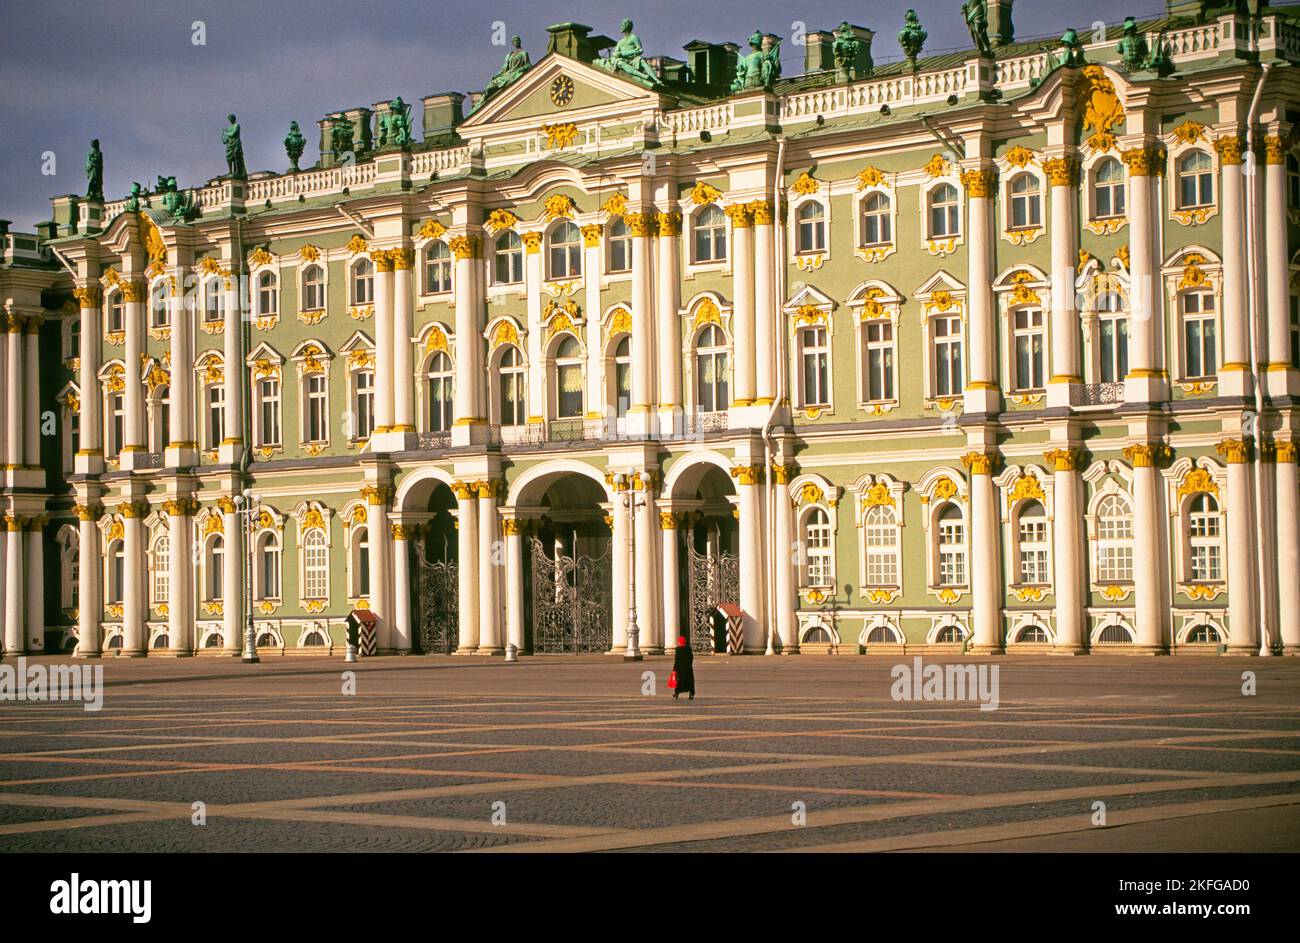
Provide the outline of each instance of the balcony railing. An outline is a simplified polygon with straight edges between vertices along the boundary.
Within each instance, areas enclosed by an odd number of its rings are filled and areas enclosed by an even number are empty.
[[[1096,406],[1121,404],[1124,400],[1124,384],[1120,382],[1103,382],[1101,383],[1079,384],[1071,384],[1070,395],[1070,406]]]
[[[418,432],[418,448],[422,450],[440,450],[449,448],[451,444],[451,433],[447,430],[441,431]]]
[[[548,423],[547,441],[556,442],[592,440],[601,440],[610,438],[610,423],[602,419],[570,419],[554,420]]]
[[[724,411],[694,413],[685,417],[684,429],[687,434],[697,434],[721,432],[726,432],[730,429],[729,413]]]
[[[499,445],[512,445],[539,444],[545,441],[546,425],[539,423],[531,423],[522,425],[490,425],[489,430],[489,443]]]

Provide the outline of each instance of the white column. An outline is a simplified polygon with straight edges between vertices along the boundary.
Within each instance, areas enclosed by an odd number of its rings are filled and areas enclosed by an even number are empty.
[[[236,507],[231,498],[224,496],[218,499],[223,524],[222,629],[224,649],[228,654],[236,655],[242,652],[243,647],[245,624],[243,609],[245,604],[243,535],[244,519],[236,511]]]
[[[658,573],[658,558],[661,540],[656,539],[657,509],[652,487],[647,484],[640,495],[645,501],[637,509],[636,530],[636,566],[638,623],[640,630],[638,645],[643,653],[655,654],[664,650],[663,627],[660,615],[661,598],[653,590],[659,584]]]
[[[793,547],[795,539],[793,525],[793,510],[788,488],[791,469],[787,465],[774,464],[772,469],[775,504],[775,556],[771,563],[774,573],[777,611],[775,615],[777,635],[783,654],[797,654],[799,649],[796,613],[796,596]]]
[[[495,499],[502,479],[489,479],[477,482],[479,525],[479,607],[480,629],[478,653],[490,655],[503,653],[502,630],[502,617],[499,588],[502,575],[502,563],[497,533],[498,516]]]
[[[30,468],[41,468],[40,447],[41,426],[38,413],[40,407],[39,374],[39,341],[40,319],[34,317],[29,319],[24,332],[25,387],[24,398],[32,414],[24,425],[25,441],[24,458],[14,462],[23,464]]]
[[[22,519],[8,514],[4,519],[5,558],[4,633],[4,647],[7,654],[17,654],[26,651],[23,635],[24,619],[24,579],[23,568],[24,556],[22,542]]]
[[[726,211],[732,222],[733,257],[733,316],[734,386],[732,393],[732,405],[737,407],[752,406],[757,394],[756,379],[754,271],[754,258],[752,248],[752,217],[748,205],[731,205]]]
[[[631,236],[632,256],[632,324],[631,365],[632,400],[629,412],[629,431],[650,433],[655,431],[651,412],[654,406],[654,382],[655,360],[654,341],[653,274],[651,270],[651,240],[654,234],[655,217],[653,213],[643,211],[626,214],[624,218]]]
[[[144,351],[144,301],[146,293],[145,283],[131,280],[120,287],[124,305],[125,331],[124,376],[124,453],[146,450],[145,419],[141,356]],[[86,343],[99,343],[99,338],[83,338],[83,349]],[[129,467],[124,458],[123,467]]]
[[[174,498],[164,504],[168,515],[169,561],[168,635],[171,654],[186,655],[193,653],[197,641],[191,637],[194,626],[194,611],[190,602],[194,570],[191,549],[193,500],[188,498]]]
[[[233,464],[239,462],[243,450],[251,444],[250,432],[244,429],[244,398],[249,375],[244,363],[242,347],[242,336],[244,312],[236,285],[237,274],[230,278],[225,295],[225,315],[223,333],[223,353],[225,368],[223,380],[224,394],[224,437],[219,449],[220,460]],[[239,262],[227,263],[234,272],[238,272]],[[178,372],[173,358],[173,374]],[[173,407],[173,416],[177,410]]]
[[[89,470],[93,464],[96,469],[101,467],[98,463],[102,458],[102,394],[98,378],[101,344],[101,312],[99,307],[102,296],[99,286],[93,282],[75,290],[80,306],[80,360],[79,383],[80,390],[79,413],[80,417],[79,450],[85,458],[76,459],[78,472]],[[87,460],[94,456],[94,464]]]
[[[377,651],[390,652],[394,648],[390,601],[391,565],[391,536],[388,522],[387,503],[392,491],[386,486],[367,485],[360,490],[367,503],[367,534],[369,549],[369,583],[368,606],[377,619],[376,634]]]
[[[147,642],[146,631],[145,575],[147,571],[143,527],[143,516],[148,509],[143,503],[128,502],[120,505],[124,525],[123,548],[124,558],[122,640],[121,655],[137,657],[145,655]]]
[[[998,412],[1000,399],[995,355],[996,335],[992,286],[994,260],[992,239],[993,221],[992,203],[996,186],[996,171],[989,169],[976,169],[963,173],[962,178],[968,197],[968,311],[967,326],[969,353],[968,376],[964,393],[964,408],[967,413],[980,414]]]
[[[540,251],[542,233],[529,233],[530,239],[525,242],[525,284],[527,325],[528,335],[526,339],[527,377],[526,398],[529,418],[541,419],[549,415],[545,399],[547,388],[545,381],[544,344],[547,336],[542,318],[543,257]],[[486,408],[482,415],[489,416],[492,412]]]
[[[662,607],[663,647],[666,652],[676,648],[678,636],[686,634],[680,623],[680,591],[678,569],[678,518],[672,511],[660,511],[658,515],[660,534],[662,570]]]
[[[405,524],[391,523],[390,530],[392,539],[394,583],[392,613],[393,611],[393,647],[399,653],[408,653],[412,650],[413,632],[411,609],[410,574],[410,558],[408,532]]]
[[[1223,244],[1222,288],[1223,296],[1223,363],[1220,369],[1221,392],[1226,395],[1249,395],[1247,375],[1250,356],[1250,327],[1247,317],[1246,294],[1246,234],[1244,204],[1244,183],[1242,171],[1242,152],[1236,139],[1231,137],[1217,141],[1221,168],[1222,205],[1221,220]]]
[[[393,414],[394,432],[415,433],[413,378],[414,374],[412,345],[413,319],[412,269],[416,253],[409,247],[391,250],[394,263],[393,300],[393,352],[392,357],[394,409]]]
[[[612,610],[612,652],[621,654],[627,647],[627,633],[629,570],[629,536],[630,530],[628,518],[626,484],[615,483],[611,510],[612,522],[611,554],[612,572],[611,600]]]
[[[1266,284],[1267,358],[1270,392],[1285,393],[1287,373],[1292,369],[1290,353],[1290,289],[1286,179],[1286,151],[1279,137],[1266,138],[1265,205],[1264,213],[1266,232],[1264,251]]]
[[[27,522],[28,529],[26,534],[27,606],[27,651],[44,652],[45,610],[44,587],[43,531],[46,518],[36,517]]]
[[[1276,452],[1277,564],[1278,608],[1278,622],[1284,654],[1300,654],[1300,500],[1300,482],[1297,475],[1296,445],[1293,440],[1277,441]]]
[[[775,293],[773,210],[771,204],[765,201],[755,201],[749,205],[753,213],[754,266],[755,278],[754,301],[755,318],[756,404],[769,406],[775,402],[776,390],[775,374],[777,338],[776,314],[778,305]]]
[[[1155,319],[1156,301],[1154,231],[1157,221],[1153,219],[1154,188],[1159,185],[1156,176],[1162,161],[1162,152],[1156,147],[1144,147],[1125,152],[1123,156],[1129,171],[1129,270],[1130,274],[1129,371],[1125,383],[1125,399],[1131,402],[1148,402],[1161,398],[1163,387],[1157,333],[1159,326]]]
[[[1163,577],[1160,484],[1161,478],[1154,461],[1164,446],[1140,443],[1124,449],[1124,453],[1133,465],[1132,493],[1134,510],[1133,531],[1135,552],[1133,569],[1137,647],[1143,651],[1160,652],[1168,649],[1167,634],[1165,629],[1168,593]]]
[[[478,604],[479,600],[478,571],[479,548],[478,541],[478,513],[475,488],[472,482],[458,481],[452,486],[458,502],[457,526],[458,532],[458,608],[459,635],[457,654],[473,654],[479,648],[479,623]]]
[[[78,657],[99,657],[101,648],[101,628],[100,619],[102,608],[101,580],[103,572],[103,561],[100,554],[100,535],[96,521],[101,509],[94,505],[76,505],[79,522],[78,559],[79,566],[78,601],[78,642],[76,653]]]
[[[1053,493],[1053,543],[1056,607],[1056,632],[1055,647],[1057,651],[1072,653],[1082,652],[1085,621],[1085,583],[1083,515],[1081,508],[1081,483],[1077,467],[1080,460],[1078,452],[1070,449],[1057,448],[1045,453],[1044,458],[1054,466]]]
[[[523,602],[524,584],[522,550],[521,520],[512,517],[501,520],[505,536],[506,552],[506,579],[505,586],[506,608],[507,642],[514,645],[517,651],[522,653],[525,647],[525,634]]]
[[[195,433],[195,416],[197,412],[194,401],[195,381],[193,367],[192,333],[193,329],[193,312],[189,310],[182,290],[169,295],[171,335],[170,342],[171,364],[169,383],[170,407],[169,423],[171,443],[166,444],[179,450],[171,456],[171,461],[177,465],[190,464],[193,460],[192,455],[197,449],[197,437]],[[173,276],[179,285],[184,285],[186,275],[179,266]],[[228,363],[226,375],[232,374]]]
[[[1219,443],[1218,450],[1227,460],[1226,524],[1229,634],[1228,653],[1240,655],[1257,655],[1260,648],[1258,612],[1258,584],[1256,567],[1257,541],[1249,445],[1238,439],[1229,439]]]
[[[1078,262],[1076,207],[1078,196],[1077,163],[1071,155],[1048,160],[1043,163],[1051,185],[1051,324],[1052,374],[1049,389],[1049,406],[1069,406],[1070,383],[1082,383],[1079,352],[1080,334],[1076,304],[1075,276]]]
[[[394,253],[390,250],[375,250],[371,255],[375,267],[374,276],[376,380],[375,401],[375,432],[380,434],[390,432],[394,423],[393,356],[394,328]]]
[[[762,568],[762,547],[764,531],[762,517],[761,485],[763,470],[762,465],[749,465],[732,468],[738,496],[740,556],[739,564],[740,606],[743,612],[744,651],[749,652],[763,652],[766,647],[766,616],[764,602],[764,582]]]
[[[452,237],[449,244],[456,258],[455,288],[455,326],[456,382],[454,386],[455,444],[469,444],[473,439],[468,427],[486,422],[482,390],[487,368],[480,355],[481,343],[476,281],[479,271],[476,261],[478,250],[478,236]],[[468,558],[462,554],[461,565],[463,571]]]
[[[993,454],[973,450],[962,458],[969,471],[970,507],[971,514],[970,565],[972,600],[972,619],[973,651],[985,653],[994,653],[1003,651],[1002,601],[1004,590],[1001,578],[1001,547],[997,492],[992,476]]]
[[[7,405],[6,414],[6,449],[5,464],[13,469],[23,465],[24,391],[22,360],[22,320],[15,316],[10,316],[5,339],[6,381],[5,397]]]
[[[681,378],[682,372],[681,328],[678,312],[680,303],[679,254],[679,235],[681,227],[681,215],[677,212],[662,212],[657,215],[658,247],[656,262],[657,284],[655,294],[658,334],[657,338],[659,375],[658,390],[661,415],[660,428],[666,434],[673,434],[679,426],[683,403]]]

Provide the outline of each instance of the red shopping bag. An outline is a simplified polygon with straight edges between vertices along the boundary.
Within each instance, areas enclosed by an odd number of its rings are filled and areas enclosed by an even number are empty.
[[[671,689],[676,689],[678,685],[677,672],[673,670],[668,681],[668,687]]]

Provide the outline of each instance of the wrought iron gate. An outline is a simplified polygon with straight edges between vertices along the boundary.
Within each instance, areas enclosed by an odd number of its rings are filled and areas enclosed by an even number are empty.
[[[606,542],[603,554],[595,557],[576,553],[572,557],[559,552],[554,558],[547,553],[546,546],[535,536],[530,541],[531,556],[532,618],[533,651],[540,653],[606,653],[612,647],[611,578],[611,546]]]
[[[419,601],[419,643],[421,651],[427,654],[451,654],[458,648],[458,607],[459,591],[457,562],[448,560],[428,561],[422,540],[414,543],[418,577],[416,582]]]
[[[738,555],[722,552],[711,555],[698,553],[688,541],[688,585],[690,628],[690,643],[693,651],[711,653],[717,650],[715,646],[714,612],[720,603],[738,603],[739,564]]]

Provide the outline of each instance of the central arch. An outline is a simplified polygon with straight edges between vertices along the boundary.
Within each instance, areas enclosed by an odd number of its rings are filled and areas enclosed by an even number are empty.
[[[728,460],[718,452],[704,451],[689,456],[674,465],[665,479],[665,489],[678,520],[674,544],[677,556],[677,572],[684,575],[685,592],[677,594],[677,625],[682,626],[692,649],[703,654],[726,650],[726,621],[719,608],[724,604],[739,605],[739,523],[736,514],[738,496],[732,479]]]
[[[397,517],[406,539],[394,542],[396,552],[409,554],[406,562],[412,577],[408,582],[411,594],[409,611],[414,615],[413,642],[417,650],[426,654],[451,654],[459,648],[459,544],[456,527],[457,502],[452,489],[452,477],[440,468],[428,467],[411,472],[400,484],[394,502]]]

